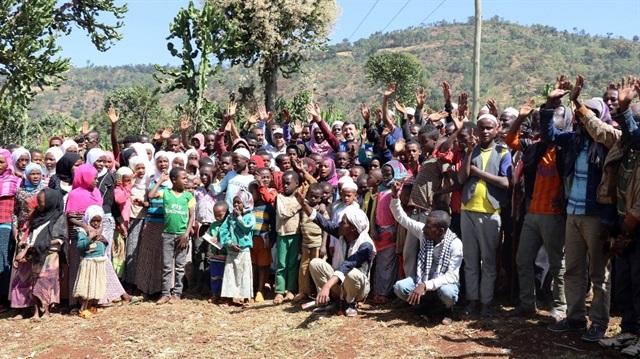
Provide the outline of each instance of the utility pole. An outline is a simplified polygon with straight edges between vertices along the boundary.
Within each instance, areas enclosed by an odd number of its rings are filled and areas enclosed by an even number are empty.
[[[481,36],[482,15],[481,6],[481,0],[475,0],[475,30],[474,49],[473,72],[473,103],[471,117],[471,119],[474,123],[480,107],[479,104],[480,80],[480,58]]]

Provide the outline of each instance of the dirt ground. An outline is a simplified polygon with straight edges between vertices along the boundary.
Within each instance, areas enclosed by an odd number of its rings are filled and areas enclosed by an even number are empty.
[[[342,316],[318,316],[291,304],[273,306],[270,301],[252,306],[244,310],[236,307],[224,308],[208,303],[202,298],[188,298],[177,304],[158,306],[149,302],[105,308],[94,318],[86,320],[59,310],[48,320],[10,320],[5,313],[0,318],[0,358],[270,358],[473,358],[480,357],[503,358],[619,358],[621,354],[580,340],[581,332],[554,334],[545,329],[547,318],[543,315],[528,320],[509,318],[506,313],[513,308],[497,307],[495,319],[460,318],[448,327],[440,324],[441,316],[438,311],[418,311],[413,308],[398,308],[392,305],[378,306],[365,305],[356,319]],[[619,318],[613,318],[607,335],[613,335],[619,331]]]

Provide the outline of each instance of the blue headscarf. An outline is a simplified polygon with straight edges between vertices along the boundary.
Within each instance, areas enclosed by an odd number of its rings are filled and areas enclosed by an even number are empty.
[[[29,181],[28,177],[32,171],[37,169],[38,170],[42,173],[42,168],[39,164],[32,162],[27,165],[27,166],[24,171],[24,178],[23,182],[25,189],[29,192],[31,192],[39,187],[42,183],[42,175],[40,179],[40,180],[37,184],[33,184]]]
[[[402,163],[396,160],[391,160],[383,165],[382,167],[386,166],[390,166],[393,171],[393,179],[386,183],[381,183],[379,187],[379,191],[383,191],[389,189],[393,183],[397,181],[402,181],[406,177],[407,173],[406,169]]]

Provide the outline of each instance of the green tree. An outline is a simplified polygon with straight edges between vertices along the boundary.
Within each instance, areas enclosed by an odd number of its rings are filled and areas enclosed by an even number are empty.
[[[208,4],[212,4],[222,9],[228,22],[234,24],[237,29],[228,46],[222,54],[222,59],[230,61],[232,65],[242,64],[246,67],[258,66],[261,81],[264,86],[265,105],[270,111],[274,111],[277,93],[277,81],[279,73],[286,78],[300,71],[301,62],[307,58],[311,50],[323,48],[327,40],[338,13],[338,7],[335,0],[300,1],[296,0],[204,0]]]
[[[106,113],[110,107],[115,108],[120,115],[120,120],[118,123],[118,134],[120,139],[125,135],[149,133],[163,126],[166,121],[171,121],[171,115],[160,106],[160,101],[159,88],[150,89],[149,87],[142,85],[113,90],[105,94],[103,113]]]
[[[385,84],[392,82],[396,83],[396,100],[407,103],[413,101],[413,94],[418,85],[425,82],[425,69],[421,62],[413,55],[405,53],[394,53],[386,52],[379,55],[372,56],[366,63],[364,68],[367,79],[370,85]]]
[[[220,10],[211,4],[205,3],[202,9],[197,9],[192,1],[187,9],[181,8],[170,26],[170,34],[166,40],[172,40],[176,39],[182,42],[182,50],[178,50],[172,41],[166,45],[172,56],[182,59],[182,65],[178,68],[164,68],[159,65],[155,65],[156,70],[162,75],[153,74],[154,78],[159,82],[168,85],[162,91],[166,93],[178,90],[186,91],[188,98],[187,103],[178,106],[178,111],[189,115],[196,130],[204,119],[211,115],[209,110],[214,108],[205,97],[208,77],[214,77],[220,68],[224,50],[227,46],[229,39],[234,33],[234,25],[227,22],[225,17]],[[219,60],[214,66],[211,61],[214,57]]]
[[[2,19],[0,23],[0,124],[5,130],[0,135],[0,141],[4,143],[25,138],[28,131],[27,110],[37,92],[33,88],[43,89],[47,87],[56,88],[64,78],[62,74],[70,69],[70,59],[59,57],[60,47],[56,42],[59,37],[68,35],[77,27],[87,32],[96,48],[101,51],[106,51],[117,40],[121,39],[118,29],[124,24],[118,21],[115,25],[108,25],[100,22],[99,17],[106,12],[121,20],[127,10],[126,5],[118,7],[113,4],[113,0],[98,0],[86,1],[76,0],[65,2],[53,0],[33,0],[27,1],[7,0],[0,2],[0,12]]]

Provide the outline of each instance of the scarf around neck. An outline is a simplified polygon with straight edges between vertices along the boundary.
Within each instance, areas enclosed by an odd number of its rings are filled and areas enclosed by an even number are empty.
[[[438,264],[434,276],[431,278],[431,270],[433,263],[433,255],[435,244],[433,240],[430,240],[423,237],[422,241],[420,243],[420,252],[418,257],[417,276],[418,280],[426,283],[426,281],[439,277],[447,272],[451,258],[451,249],[453,241],[457,238],[455,234],[448,228],[442,241],[443,246],[438,259]]]

